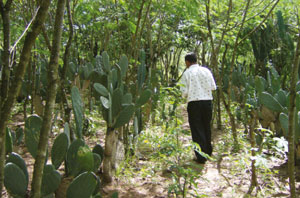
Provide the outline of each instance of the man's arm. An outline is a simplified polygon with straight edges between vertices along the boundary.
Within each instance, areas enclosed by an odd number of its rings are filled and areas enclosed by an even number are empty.
[[[181,80],[180,84],[181,84],[180,90],[181,90],[183,96],[186,97],[187,97],[188,93],[188,87],[186,79],[186,77],[185,73],[184,73]]]

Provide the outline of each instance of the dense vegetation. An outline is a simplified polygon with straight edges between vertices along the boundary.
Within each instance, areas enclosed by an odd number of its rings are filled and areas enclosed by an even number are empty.
[[[186,117],[180,92],[180,78],[184,69],[183,56],[186,52],[195,51],[198,55],[200,64],[207,65],[213,72],[218,88],[214,96],[214,132],[222,136],[215,139],[215,152],[210,161],[218,164],[219,170],[221,162],[227,158],[234,164],[237,159],[241,160],[236,167],[238,172],[247,166],[249,181],[245,196],[274,196],[273,185],[264,185],[272,180],[267,175],[275,175],[266,164],[274,157],[283,162],[288,161],[289,193],[291,197],[297,197],[297,167],[300,163],[300,85],[298,68],[300,48],[299,1],[277,0],[192,0],[188,1],[180,0],[80,0],[32,1],[0,0],[1,23],[0,48],[0,177],[1,198],[9,194],[13,197],[73,197],[104,197],[103,187],[112,183],[118,178],[137,177],[134,168],[140,158],[148,162],[139,174],[156,175],[152,171],[169,167],[167,172],[172,175],[167,186],[168,196],[197,197],[205,196],[199,190],[200,171],[184,164],[191,155],[192,143],[183,137],[190,137],[188,129],[184,125]],[[28,161],[33,159],[34,166],[29,168]],[[111,196],[118,197],[117,192]]]

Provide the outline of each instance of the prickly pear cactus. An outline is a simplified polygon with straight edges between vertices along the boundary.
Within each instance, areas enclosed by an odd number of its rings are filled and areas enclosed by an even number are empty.
[[[53,144],[51,152],[51,156],[52,164],[54,165],[55,169],[58,169],[59,167],[65,159],[68,147],[69,147],[69,143],[68,136],[64,133],[62,133],[56,137]]]
[[[53,165],[45,165],[42,180],[42,189],[41,187],[42,196],[45,197],[52,194],[56,191],[59,186],[61,181],[61,177],[60,173],[56,170],[55,169]]]
[[[6,164],[4,170],[4,185],[6,188],[8,192],[12,197],[16,197],[25,198],[26,196],[27,188],[28,184],[28,180],[27,180],[25,175],[21,168],[20,168],[15,164],[10,162]]]
[[[80,147],[85,146],[85,144],[83,140],[81,139],[75,139],[77,140],[73,141],[69,148],[67,152],[67,158],[66,156],[67,165],[68,175],[77,176],[79,174],[80,170],[79,163],[78,165],[77,158],[77,154]]]
[[[80,172],[93,171],[94,169],[94,157],[92,152],[87,145],[79,147],[79,148],[77,152],[77,164],[78,162]]]
[[[114,123],[113,128],[118,128],[124,125],[129,122],[134,113],[134,107],[135,109],[134,105],[129,105],[125,107],[120,113],[116,119],[115,124]]]
[[[270,94],[266,92],[262,92],[259,99],[260,103],[262,104],[271,110],[275,112],[282,112],[284,111],[284,107],[280,104],[276,98],[275,98]]]
[[[70,185],[67,190],[67,198],[82,198],[86,197],[87,198],[92,196],[95,189],[97,185],[97,180],[94,175],[90,172],[86,172],[81,174],[74,179]]]
[[[104,151],[103,147],[99,144],[98,144],[96,145],[95,145],[92,151],[94,153],[98,154],[101,158],[102,161],[104,157]]]
[[[78,88],[74,86],[71,91],[71,94],[72,104],[74,112],[76,125],[76,134],[78,138],[82,138],[83,122],[83,103],[81,98],[80,93]]]
[[[31,116],[27,118],[25,122],[25,143],[28,150],[33,157],[34,158],[36,157],[38,148],[38,144],[39,140],[40,132],[42,125],[42,119],[38,116]]]
[[[26,178],[26,181],[28,181],[29,177],[28,178],[28,173],[26,164],[24,160],[19,154],[12,152],[8,157],[6,161],[6,163],[12,163],[18,166],[23,172]]]

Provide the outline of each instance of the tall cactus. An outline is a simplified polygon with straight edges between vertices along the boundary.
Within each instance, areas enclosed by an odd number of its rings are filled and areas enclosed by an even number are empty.
[[[101,83],[98,82],[94,83],[94,88],[100,96],[99,98],[101,102],[103,116],[106,121],[107,125],[107,131],[105,143],[105,150],[104,165],[104,173],[106,181],[109,182],[111,181],[113,172],[112,170],[115,165],[115,161],[114,157],[115,155],[118,142],[118,135],[116,129],[120,128],[129,122],[136,111],[138,109],[147,102],[151,95],[151,90],[142,91],[142,86],[145,81],[145,72],[146,70],[144,61],[141,65],[138,74],[138,90],[141,92],[136,100],[139,103],[134,104],[132,103],[133,99],[132,94],[133,93],[127,92],[128,89],[125,82],[125,79],[128,67],[128,61],[127,57],[123,55],[120,59],[119,63],[115,65],[111,65],[107,52],[102,52],[102,58],[96,58],[102,61],[96,61],[97,66],[101,72],[99,72],[99,79],[101,79]]]
[[[31,116],[27,118],[25,122],[25,143],[28,150],[33,157],[34,158],[36,158],[38,148],[38,144],[40,135],[40,131],[42,126],[42,120],[40,117],[36,116]]]
[[[81,98],[80,93],[78,88],[74,86],[71,91],[71,95],[72,103],[74,111],[76,126],[76,134],[78,138],[82,138],[83,122],[83,103]]]

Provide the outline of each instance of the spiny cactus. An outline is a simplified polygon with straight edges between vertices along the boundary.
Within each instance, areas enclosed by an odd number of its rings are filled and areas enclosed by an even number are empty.
[[[95,191],[95,189],[97,185],[97,178],[93,173],[89,172],[86,172],[81,174],[74,179],[70,185],[67,190],[67,198],[81,198],[85,197],[87,198],[92,196]]]
[[[72,104],[74,112],[76,125],[76,134],[78,138],[82,138],[83,120],[84,115],[83,112],[83,103],[81,98],[80,93],[77,87],[74,86],[71,91],[71,94]]]
[[[16,164],[10,162],[6,164],[4,170],[4,184],[9,194],[14,197],[25,198],[26,196],[27,188],[28,184],[28,180],[25,175],[21,168],[16,165]]]
[[[67,152],[67,156],[66,158],[68,170],[68,175],[70,175],[77,176],[79,172],[80,172],[78,163],[77,162],[77,154],[79,147],[84,146],[86,145],[82,139],[76,139],[76,140],[72,142]]]
[[[260,103],[262,104],[271,110],[275,112],[281,112],[285,111],[284,107],[280,104],[276,98],[275,98],[270,94],[266,92],[262,92],[259,99]]]
[[[101,158],[102,161],[104,157],[104,149],[103,148],[100,144],[96,144],[93,149],[92,152],[98,154]]]
[[[56,191],[59,186],[61,181],[61,177],[60,173],[56,170],[55,169],[53,165],[45,165],[42,180],[42,189],[41,187],[42,196],[44,197],[48,196],[52,194]]]
[[[51,152],[51,156],[52,164],[54,165],[55,169],[58,169],[61,164],[65,159],[66,154],[69,146],[69,142],[68,137],[66,134],[67,133],[60,133],[55,139],[52,148]]]
[[[23,172],[25,176],[27,182],[28,180],[28,173],[25,161],[24,160],[19,154],[12,152],[8,157],[6,161],[6,163],[12,163],[18,166]]]
[[[79,167],[79,171],[81,172],[92,171],[94,170],[94,158],[93,154],[89,148],[89,147],[85,145],[86,146],[81,146],[78,148],[77,155],[77,162]]]
[[[31,116],[27,118],[25,122],[25,143],[28,150],[33,157],[34,158],[36,157],[37,153],[39,139],[41,127],[42,125],[42,119],[38,116]]]

